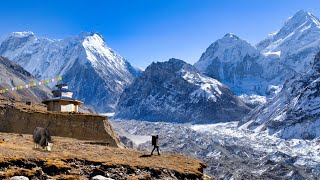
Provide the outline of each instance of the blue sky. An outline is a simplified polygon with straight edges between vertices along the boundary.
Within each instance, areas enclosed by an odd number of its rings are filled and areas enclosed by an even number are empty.
[[[16,31],[32,31],[38,36],[60,39],[83,32],[98,32],[103,35],[108,45],[137,67],[145,68],[153,61],[165,61],[172,57],[179,58],[193,64],[201,55],[210,44],[229,32],[233,33],[253,44],[255,44],[266,37],[268,33],[278,30],[286,20],[300,9],[306,10],[320,17],[320,0],[101,0],[79,1],[55,0],[19,0],[1,1],[0,12],[0,36]]]

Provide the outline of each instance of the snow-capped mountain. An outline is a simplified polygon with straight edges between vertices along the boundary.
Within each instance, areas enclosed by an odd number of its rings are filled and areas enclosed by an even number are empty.
[[[241,39],[237,36],[232,34],[226,34],[224,37],[211,44],[203,54],[198,62],[193,65],[203,73],[224,83],[230,87],[236,94],[256,94],[258,90],[258,92],[263,92],[266,88],[261,86],[258,82],[264,81],[261,72],[263,71],[263,67],[258,63],[257,59],[259,59],[260,55],[259,51],[249,43],[246,41]]]
[[[267,131],[271,134],[275,134],[281,138],[290,139],[295,138],[312,139],[316,137],[320,137],[320,60],[320,51],[314,59],[314,62],[311,70],[307,73],[305,75],[299,76],[285,83],[281,92],[274,98],[264,105],[257,108],[249,113],[247,117],[241,122],[241,128],[247,128],[258,132],[263,131]]]
[[[92,106],[101,112],[107,112],[113,110],[124,88],[132,82],[135,75],[139,74],[139,71],[132,67],[129,62],[122,57],[107,46],[102,36],[97,33],[83,33],[77,36],[71,37],[61,40],[54,40],[41,37],[37,37],[31,32],[14,32],[3,40],[0,46],[0,55],[7,57],[20,65],[36,77],[41,79],[50,78],[57,76],[63,76],[63,81],[69,84],[70,89],[74,90],[74,96],[79,99]]]
[[[320,49],[320,23],[319,19],[312,14],[308,12],[302,10],[298,12],[293,16],[289,18],[282,28],[276,32],[269,35],[269,37],[264,40],[257,45],[257,47],[266,58],[273,58],[277,59],[283,63],[284,65],[293,69],[299,73],[304,73],[308,71],[311,67],[313,58]]]
[[[38,80],[36,79],[28,72],[20,66],[18,64],[14,63],[6,58],[0,56],[0,90],[8,88],[9,89],[13,87],[22,86],[36,82],[38,82]],[[11,98],[20,101],[29,101],[40,102],[44,99],[51,97],[51,93],[50,89],[45,86],[36,86],[38,87],[33,87],[25,89],[14,91],[8,91],[4,93],[0,94],[0,97],[9,98],[7,99]]]
[[[169,61],[161,63],[153,63],[147,67],[143,74],[132,83],[123,93],[118,104],[115,117],[118,118],[145,120],[152,121],[189,122],[196,123],[209,123],[241,120],[240,119],[251,110],[237,97],[233,94],[229,88],[215,79],[202,75],[197,69],[181,60],[175,59],[170,59]]]
[[[246,94],[243,97],[255,98],[251,95],[257,95],[271,97],[275,94],[280,91],[285,80],[306,72],[311,68],[312,62],[314,56],[320,48],[320,21],[315,16],[308,12],[303,11],[299,11],[285,23],[283,27],[278,31],[269,35],[269,37],[259,43],[256,47],[252,46],[247,42],[234,35],[229,34],[213,43],[206,51],[195,65],[200,71],[211,77],[215,78],[228,86],[238,95]]]

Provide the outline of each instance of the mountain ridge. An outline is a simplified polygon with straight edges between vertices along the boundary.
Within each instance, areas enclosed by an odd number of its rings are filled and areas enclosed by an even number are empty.
[[[186,123],[186,122],[197,123],[210,123],[215,122],[240,120],[251,108],[247,107],[240,99],[233,95],[229,88],[218,81],[212,78],[207,77],[203,75],[195,68],[191,65],[181,60],[172,58],[169,61],[153,63],[147,67],[140,77],[135,80],[123,93],[118,104],[116,113],[114,118],[137,119],[151,121],[164,121]]]
[[[22,86],[36,82],[38,82],[38,80],[34,77],[27,71],[17,64],[13,62],[6,58],[0,56],[0,87],[1,91],[4,88],[8,88],[8,89],[13,87]],[[8,91],[4,93],[0,93],[0,97],[8,99],[14,99],[20,101],[29,101],[40,102],[44,99],[51,97],[51,92],[49,88],[45,86],[36,86],[38,87],[34,87],[17,91]]]
[[[242,39],[235,35],[226,34],[223,38],[219,39],[210,45],[200,58],[194,65],[203,73],[218,80],[227,85],[240,97],[248,97],[252,99],[256,95],[270,98],[280,91],[285,80],[306,72],[311,68],[313,58],[320,49],[320,20],[310,13],[305,11],[299,11],[292,17],[288,19],[280,29],[263,40],[255,46]],[[234,37],[231,46],[226,41],[222,41],[227,37]],[[250,101],[246,99],[244,101]],[[222,47],[221,49],[218,45]]]
[[[11,59],[23,67],[36,77],[41,78],[51,78],[57,76],[63,76],[64,81],[68,82],[69,86],[74,92],[74,97],[83,100],[86,104],[91,105],[100,112],[114,111],[113,110],[124,88],[133,81],[133,79],[141,73],[121,56],[107,46],[101,34],[95,33],[82,33],[76,36],[71,36],[64,39],[54,40],[42,37],[36,37],[34,33],[30,32],[15,32],[5,38],[0,45],[0,54]]]

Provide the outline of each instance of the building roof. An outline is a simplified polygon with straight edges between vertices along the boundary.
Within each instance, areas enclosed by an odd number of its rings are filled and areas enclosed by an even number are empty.
[[[73,92],[71,90],[64,88],[60,88],[62,89],[56,89],[52,91],[52,93],[55,92],[59,92],[57,91],[64,92]]]
[[[71,98],[63,96],[58,96],[60,97],[55,97],[48,99],[45,100],[41,103],[47,104],[47,103],[52,101],[56,102],[61,101],[65,101],[69,102],[73,104],[77,104],[78,105],[83,104],[83,102],[76,99]]]
[[[69,86],[66,84],[61,83],[62,84],[57,84],[56,87],[60,88],[58,87]]]

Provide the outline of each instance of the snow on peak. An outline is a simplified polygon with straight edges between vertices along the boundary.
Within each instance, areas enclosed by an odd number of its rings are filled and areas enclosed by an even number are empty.
[[[35,36],[33,32],[29,31],[24,31],[22,32],[13,32],[11,35],[11,36],[20,38],[23,37]]]
[[[212,64],[213,60],[217,59],[222,62],[238,62],[248,55],[248,56],[255,57],[259,56],[259,53],[255,47],[254,47],[248,42],[239,38],[239,37],[233,34],[227,33],[223,38],[219,39],[213,43],[207,48],[206,52],[204,52],[197,63],[195,63],[195,67],[199,69],[203,73],[211,63]]]
[[[87,59],[94,65],[92,66],[96,66],[101,63],[110,67],[119,65],[124,66],[124,61],[119,61],[119,58],[123,60],[123,59],[107,46],[101,35],[100,35],[96,33],[84,36],[84,41],[83,39],[82,46],[84,47],[87,57]],[[101,61],[101,56],[102,58],[105,61]],[[121,69],[123,68],[118,68]]]
[[[276,37],[278,39],[283,39],[292,33],[295,33],[299,31],[301,32],[312,27],[320,27],[320,23],[319,19],[309,12],[308,12],[301,10],[295,14],[295,15],[288,19],[282,28],[277,32]]]
[[[315,51],[320,48],[320,23],[319,19],[312,14],[306,11],[300,10],[285,22],[282,28],[278,31],[270,36],[270,35],[264,40],[259,43],[257,47],[265,57],[270,58],[274,58],[282,60],[288,62],[283,62],[289,67],[300,73],[307,72],[310,68],[310,62]],[[295,60],[293,59],[298,59],[299,61]]]
[[[131,83],[134,77],[133,75],[139,73],[125,59],[108,47],[100,34],[96,33],[82,33],[78,35],[69,37],[59,40],[52,40],[42,37],[31,37],[35,35],[31,32],[16,32],[2,41],[0,45],[0,55],[6,57],[22,66],[33,75],[41,79],[50,78],[57,76],[62,76],[74,90],[76,97],[85,101],[85,103],[91,105],[100,111],[113,110],[125,86]],[[95,97],[88,97],[94,93]],[[17,37],[27,37],[25,38],[15,38]]]
[[[319,19],[316,17],[311,13],[306,11],[301,10],[297,12],[293,17],[288,20],[288,22],[290,21],[294,21],[294,22],[302,24],[308,21],[309,22],[313,23],[318,26],[320,25]]]

